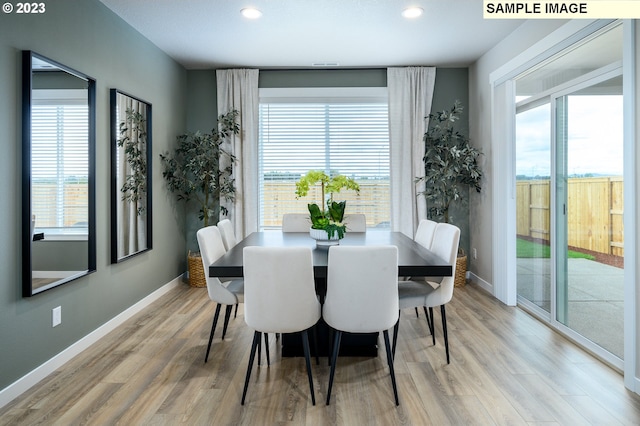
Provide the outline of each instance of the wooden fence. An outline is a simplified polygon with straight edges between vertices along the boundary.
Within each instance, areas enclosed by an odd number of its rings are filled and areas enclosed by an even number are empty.
[[[60,191],[56,183],[42,183],[34,182],[32,187],[33,199],[40,201],[32,206],[33,213],[36,217],[36,227],[56,227],[60,226],[69,227],[76,226],[79,224],[86,224],[88,220],[88,183],[80,183],[74,184],[68,183],[64,185],[64,190]],[[58,223],[58,215],[63,213],[63,224]],[[59,211],[59,204],[64,204],[64,211]],[[62,203],[59,203],[59,197],[63,197]]]
[[[365,213],[368,227],[380,226],[390,222],[390,187],[388,181],[377,181],[370,183],[359,183],[360,187],[359,195],[349,189],[337,194],[337,200],[347,200],[347,213]],[[295,201],[295,182],[264,182],[264,227],[281,227],[283,213],[308,213],[307,203],[319,202],[321,196],[318,187],[311,188],[307,196]]]
[[[570,178],[567,185],[568,245],[573,247],[618,256],[624,256],[623,223],[623,177],[601,177],[599,178]],[[517,235],[550,241],[550,180],[519,181],[516,184]]]

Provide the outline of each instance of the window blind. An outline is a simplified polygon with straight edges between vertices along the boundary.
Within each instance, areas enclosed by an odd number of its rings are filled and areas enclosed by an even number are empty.
[[[347,200],[347,213],[365,213],[368,227],[388,227],[390,215],[388,105],[376,98],[372,103],[359,98],[357,102],[347,102],[343,99],[337,101],[311,102],[307,98],[295,103],[289,96],[286,102],[261,102],[259,109],[260,225],[262,229],[281,227],[281,216],[286,213],[307,213],[307,203],[320,203],[320,192],[316,187],[303,199],[295,200],[295,182],[309,170],[323,170],[331,175],[342,174],[355,179],[361,186],[360,194],[347,190],[335,196],[336,200]]]
[[[63,233],[65,228],[73,228],[74,233],[87,228],[88,214],[88,108],[86,100],[34,100],[32,107],[32,188],[34,204],[32,209],[37,218],[36,223],[37,228],[57,229]]]

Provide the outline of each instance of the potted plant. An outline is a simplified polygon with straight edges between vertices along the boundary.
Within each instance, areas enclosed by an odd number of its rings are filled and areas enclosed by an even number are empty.
[[[233,110],[219,116],[216,127],[212,129],[210,133],[188,132],[177,137],[178,144],[173,153],[160,154],[163,170],[162,174],[167,183],[167,187],[170,192],[177,194],[177,199],[196,203],[199,208],[199,218],[207,227],[210,223],[217,223],[221,213],[227,215],[227,209],[219,203],[221,198],[232,202],[236,194],[235,184],[232,174],[235,157],[223,148],[223,143],[232,135],[237,135],[240,131],[237,121],[238,111]],[[191,285],[204,286],[204,274],[202,266],[199,256],[188,255],[190,281]]]
[[[468,137],[456,130],[455,125],[464,109],[457,99],[450,110],[429,114],[429,127],[424,136],[425,152],[423,159],[425,166],[425,176],[416,180],[425,182],[425,189],[421,194],[425,196],[427,202],[429,219],[451,223],[450,209],[455,202],[467,203],[469,187],[481,192],[480,180],[483,174],[478,164],[478,157],[483,154],[477,149],[470,145]],[[459,252],[458,262],[456,268],[456,285],[463,285],[466,272],[466,256],[462,247]],[[462,277],[462,284],[458,278],[459,273]]]
[[[343,175],[336,175],[331,177],[321,170],[311,170],[296,182],[296,199],[307,195],[311,187],[320,183],[321,195],[321,201],[320,205],[313,203],[308,204],[308,208],[310,215],[311,225],[311,229],[323,231],[320,235],[326,234],[326,240],[338,240],[344,237],[346,230],[346,226],[343,222],[344,215],[346,207],[346,201],[336,201],[332,198],[334,193],[339,193],[341,189],[349,189],[354,190],[359,193],[359,186],[354,180]]]

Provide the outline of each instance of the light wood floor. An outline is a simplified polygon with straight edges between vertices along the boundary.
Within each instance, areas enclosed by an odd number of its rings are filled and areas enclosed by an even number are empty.
[[[240,402],[252,335],[243,320],[241,308],[236,319],[232,319],[225,342],[217,333],[208,364],[203,361],[215,305],[208,300],[206,289],[183,286],[169,293],[0,411],[0,424],[177,425],[256,425],[269,424],[321,425],[330,424],[346,425],[545,424],[577,425],[586,424],[640,424],[640,398],[624,389],[621,375],[602,364],[517,308],[504,306],[471,284],[457,289],[447,309],[452,361],[446,365],[441,329],[436,328],[437,344],[432,346],[423,313],[418,320],[412,310],[403,312],[395,364],[401,406],[395,406],[383,348],[378,358],[339,358],[330,407],[324,404],[329,372],[326,358],[321,358],[319,366],[313,365],[317,406],[311,405],[303,358],[280,358],[275,341],[271,339],[272,364],[254,369],[245,407]],[[441,327],[440,316],[436,313],[436,326]]]

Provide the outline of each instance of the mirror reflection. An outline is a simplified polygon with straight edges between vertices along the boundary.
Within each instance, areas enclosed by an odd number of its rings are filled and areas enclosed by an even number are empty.
[[[26,50],[23,55],[23,296],[30,296],[78,278],[95,270],[94,177],[94,106],[95,82],[86,76],[60,64]]]
[[[151,104],[115,89],[111,89],[111,148],[112,162],[111,217],[111,262],[116,263],[151,249],[151,187],[150,176],[151,154]]]

